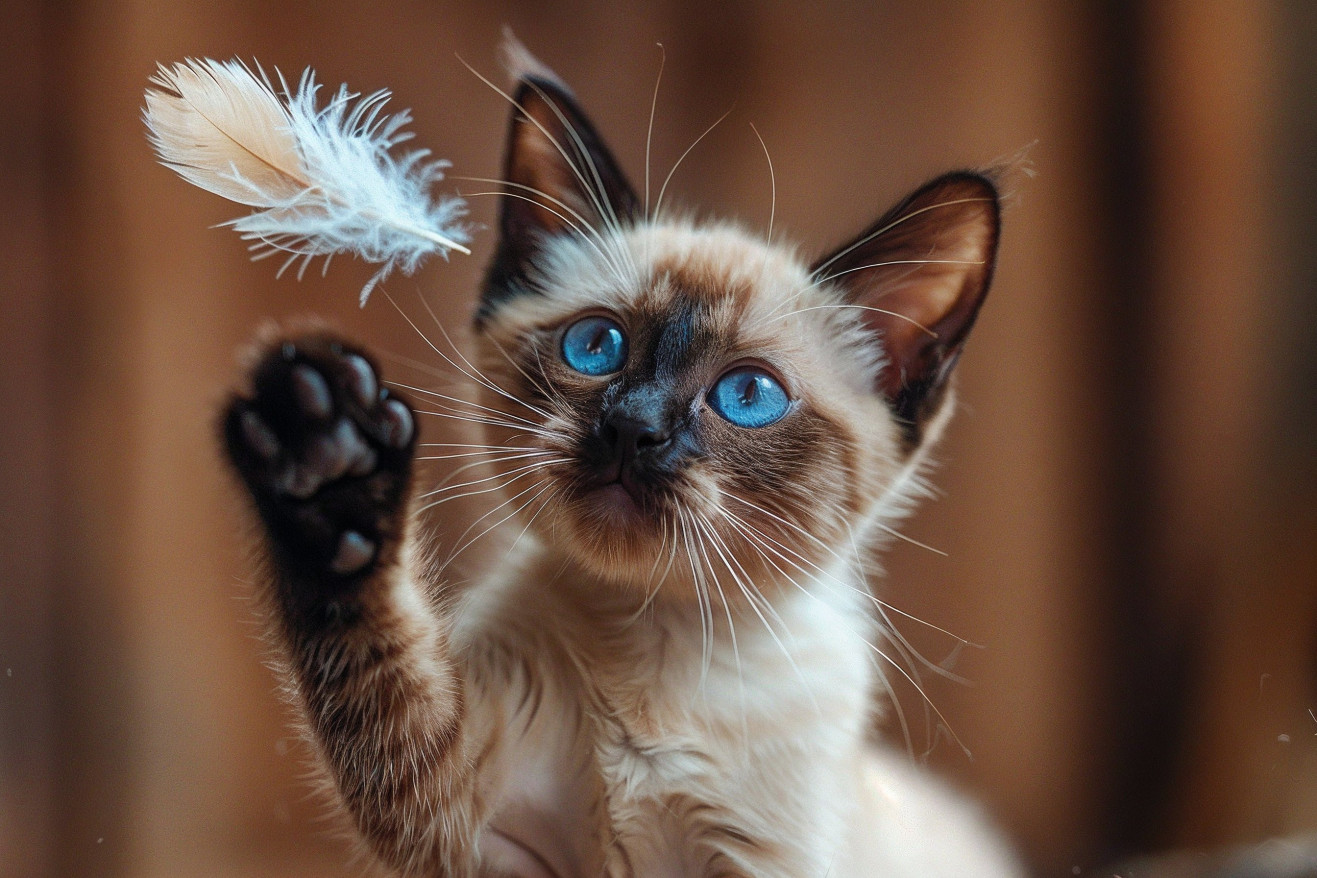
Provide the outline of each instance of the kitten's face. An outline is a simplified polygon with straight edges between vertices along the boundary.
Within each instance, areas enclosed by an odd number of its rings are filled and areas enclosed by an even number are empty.
[[[923,189],[850,247],[810,268],[784,247],[772,246],[732,227],[641,218],[632,192],[592,128],[556,83],[524,82],[513,123],[499,252],[490,271],[478,320],[481,369],[499,389],[484,388],[482,403],[499,412],[489,443],[509,450],[497,469],[528,527],[604,579],[676,598],[719,587],[729,601],[750,599],[743,591],[803,581],[864,543],[874,517],[894,513],[921,446],[946,411],[943,383],[984,292],[997,231],[995,194],[983,179],[968,176]]]
[[[539,497],[528,510],[545,539],[568,549],[583,564],[612,580],[687,579],[698,569],[711,567],[732,583],[736,573],[761,582],[778,572],[800,579],[801,569],[829,563],[823,548],[845,542],[848,524],[863,518],[906,459],[888,409],[872,390],[876,365],[855,320],[813,285],[804,264],[733,229],[646,224],[610,240],[613,261],[605,261],[580,238],[560,238],[543,258],[539,282],[548,294],[517,297],[485,322],[483,369],[522,404],[488,392],[483,402],[529,424],[525,429],[497,427],[491,444],[550,452],[504,465],[504,472],[542,462],[519,484]]]

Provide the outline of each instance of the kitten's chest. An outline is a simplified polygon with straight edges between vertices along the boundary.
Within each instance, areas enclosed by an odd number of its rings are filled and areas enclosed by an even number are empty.
[[[782,838],[812,836],[799,830],[813,826],[826,833],[832,812],[844,810],[844,797],[831,788],[839,764],[856,755],[863,738],[870,668],[861,642],[850,643],[815,613],[782,611],[793,630],[773,633],[740,620],[734,646],[730,633],[678,615],[625,625],[548,600],[518,600],[510,593],[493,636],[498,648],[482,653],[489,664],[472,675],[472,706],[498,743],[491,791],[496,827],[535,849],[560,874],[614,875],[793,874],[752,864],[762,859],[801,865],[803,852],[782,850]]]

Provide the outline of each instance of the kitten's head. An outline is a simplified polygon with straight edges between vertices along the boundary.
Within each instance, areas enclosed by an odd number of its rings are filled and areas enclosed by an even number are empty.
[[[998,197],[991,181],[974,173],[948,174],[919,189],[844,247],[810,264],[791,250],[728,225],[648,216],[604,143],[561,83],[541,71],[521,77],[510,130],[498,249],[488,273],[476,319],[481,369],[491,380],[481,402],[494,410],[491,444],[508,450],[498,468],[530,528],[588,569],[612,582],[681,597],[706,579],[723,583],[800,581],[872,538],[873,523],[898,513],[913,487],[917,464],[950,412],[947,380],[990,283],[998,236]]]

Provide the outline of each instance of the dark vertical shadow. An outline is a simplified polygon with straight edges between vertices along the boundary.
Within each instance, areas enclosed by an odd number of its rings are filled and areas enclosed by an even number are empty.
[[[1270,500],[1271,511],[1295,545],[1306,545],[1307,569],[1317,568],[1317,406],[1317,227],[1317,100],[1317,55],[1311,48],[1317,44],[1317,6],[1303,0],[1287,0],[1279,9],[1278,57],[1281,70],[1277,149],[1270,182],[1277,199],[1279,240],[1274,249],[1278,263],[1276,319],[1266,329],[1276,344],[1267,384],[1275,398],[1268,399],[1272,422],[1268,426],[1271,445],[1263,456],[1267,463],[1262,490]],[[1310,636],[1307,659],[1309,693],[1317,701],[1317,619],[1307,620]]]
[[[128,840],[131,692],[127,645],[121,617],[124,596],[115,592],[125,542],[129,412],[122,410],[127,398],[122,317],[113,314],[117,304],[99,292],[108,287],[120,261],[97,243],[116,236],[87,222],[103,194],[79,152],[80,126],[90,125],[79,102],[79,78],[95,67],[91,59],[79,57],[85,4],[69,0],[44,4],[41,43],[44,109],[43,151],[48,192],[48,240],[56,242],[51,274],[50,311],[55,332],[49,356],[55,408],[52,413],[55,472],[54,538],[58,550],[54,559],[52,605],[53,821],[56,828],[49,858],[52,878],[124,875]],[[113,51],[111,33],[102,51]]]
[[[0,873],[18,878],[34,878],[48,874],[53,821],[50,812],[49,788],[54,761],[51,749],[50,668],[52,560],[54,556],[52,479],[56,460],[51,452],[53,398],[47,343],[52,331],[48,295],[48,273],[51,259],[41,127],[43,97],[37,75],[40,65],[41,3],[19,0],[9,7],[5,19],[8,43],[0,58],[0,116],[9,123],[0,144],[0,180],[4,181],[5,208],[0,213],[0,234],[6,256],[0,263],[0,347],[5,361],[0,373],[0,853]]]
[[[1284,504],[1298,508],[1317,496],[1317,247],[1313,246],[1317,225],[1317,88],[1317,54],[1311,49],[1317,42],[1317,6],[1302,0],[1289,0],[1281,5],[1278,40],[1281,71],[1278,146],[1272,181],[1280,214],[1280,240],[1275,250],[1280,261],[1277,314],[1283,317],[1268,328],[1276,344],[1272,378],[1275,446],[1265,458],[1271,462],[1271,489]]]
[[[1158,582],[1155,516],[1157,437],[1152,434],[1157,386],[1150,378],[1157,341],[1151,321],[1157,296],[1155,264],[1156,241],[1150,103],[1152,45],[1143,0],[1117,0],[1091,6],[1097,57],[1097,127],[1103,237],[1097,250],[1105,255],[1106,291],[1090,306],[1101,347],[1094,368],[1109,379],[1104,415],[1106,454],[1099,483],[1107,486],[1101,528],[1108,559],[1106,578],[1108,689],[1106,693],[1107,740],[1105,804],[1102,831],[1108,849],[1096,852],[1103,861],[1144,850],[1161,840],[1173,795],[1193,692],[1196,648],[1192,623],[1172,618],[1162,597],[1169,583]]]

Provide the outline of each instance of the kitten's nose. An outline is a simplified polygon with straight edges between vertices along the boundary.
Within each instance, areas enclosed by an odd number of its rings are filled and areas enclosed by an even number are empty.
[[[615,411],[607,417],[602,426],[601,434],[605,443],[612,449],[615,461],[624,467],[646,449],[659,447],[667,443],[669,436],[668,432],[646,419],[638,418]]]

